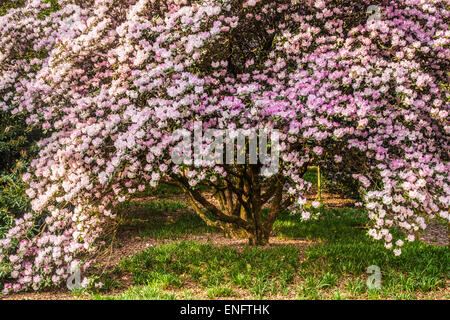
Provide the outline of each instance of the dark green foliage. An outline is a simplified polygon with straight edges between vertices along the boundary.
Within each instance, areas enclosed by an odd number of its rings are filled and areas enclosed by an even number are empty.
[[[11,116],[8,112],[0,111],[0,239],[9,228],[14,218],[22,215],[30,209],[29,200],[25,193],[26,187],[20,176],[26,171],[29,161],[37,154],[38,149],[35,142],[42,137],[42,133],[38,130],[26,125],[24,117],[17,115]]]
[[[345,197],[359,201],[362,199],[361,195],[359,192],[359,188],[358,181],[350,177],[342,177],[334,181],[327,178],[327,172],[322,169],[324,187],[328,192],[340,194],[344,195]]]
[[[25,185],[22,181],[20,176],[25,166],[24,162],[18,160],[18,163],[10,173],[4,173],[0,175],[0,239],[11,225],[14,218],[23,214],[30,209],[30,205],[29,200],[25,193]]]
[[[37,152],[37,147],[35,141],[41,137],[41,132],[26,125],[23,117],[17,116],[11,116],[5,112],[0,112],[0,238],[10,226],[14,218],[23,214],[30,209],[29,200],[25,193],[26,187],[21,178],[21,176],[26,170],[29,161]]]
[[[359,192],[359,186],[357,181],[351,177],[342,175],[341,177],[333,179],[330,174],[323,168],[321,168],[321,186],[322,192],[333,193],[342,195],[346,198],[353,199],[359,201],[361,200],[361,196]],[[318,178],[317,167],[310,167],[307,171],[303,177],[306,181],[311,182],[316,189],[318,185]]]
[[[5,15],[10,9],[14,8],[18,8],[24,6],[26,0],[0,0],[0,16]]]
[[[25,120],[22,116],[16,115],[12,116],[8,113],[0,110],[0,172],[9,172],[14,169],[19,159],[26,160],[28,159],[36,153],[37,149],[34,142],[38,140],[42,135],[40,131],[31,127],[26,125]]]

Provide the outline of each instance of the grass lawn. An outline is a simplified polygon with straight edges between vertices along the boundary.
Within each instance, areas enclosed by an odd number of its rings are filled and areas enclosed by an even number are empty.
[[[405,244],[402,255],[398,257],[367,236],[365,226],[368,220],[360,211],[350,208],[321,210],[319,218],[311,221],[301,221],[299,216],[285,213],[275,222],[273,244],[266,247],[250,247],[241,242],[237,245],[228,245],[215,240],[224,238],[215,230],[206,226],[198,217],[186,209],[182,203],[177,201],[166,201],[159,204],[150,201],[129,203],[124,206],[137,217],[146,214],[152,218],[130,220],[128,226],[137,228],[139,237],[150,240],[155,239],[164,241],[121,261],[113,270],[103,276],[104,290],[114,289],[114,295],[109,292],[89,292],[89,298],[96,299],[307,299],[449,299],[449,269],[450,253],[447,247],[437,247],[418,242]],[[381,271],[381,289],[368,289],[366,282],[370,275],[366,271],[370,265],[377,265]],[[128,274],[132,282],[125,286],[116,279]],[[172,217],[166,211],[179,213]],[[141,215],[134,214],[139,210]]]

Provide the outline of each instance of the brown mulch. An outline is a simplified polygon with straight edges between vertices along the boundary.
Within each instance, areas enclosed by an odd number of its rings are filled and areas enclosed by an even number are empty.
[[[447,227],[440,224],[433,222],[429,222],[425,231],[419,236],[420,240],[428,244],[432,245],[441,246],[445,246],[449,245],[449,238],[448,229]]]

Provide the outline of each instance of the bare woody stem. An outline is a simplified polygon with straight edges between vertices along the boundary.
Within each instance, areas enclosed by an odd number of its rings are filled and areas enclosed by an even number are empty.
[[[261,245],[267,244],[274,223],[279,214],[290,207],[295,200],[291,197],[283,197],[285,185],[290,181],[281,175],[276,174],[268,181],[263,182],[260,175],[261,165],[241,165],[243,166],[225,167],[227,176],[216,182],[208,183],[216,200],[215,202],[207,199],[198,188],[193,188],[186,177],[180,173],[171,175],[174,182],[186,193],[195,212],[210,226],[221,229],[231,236],[239,235],[248,237],[250,244]],[[268,204],[268,213],[263,220],[263,206]],[[307,169],[307,163],[300,172],[301,177],[305,174]]]

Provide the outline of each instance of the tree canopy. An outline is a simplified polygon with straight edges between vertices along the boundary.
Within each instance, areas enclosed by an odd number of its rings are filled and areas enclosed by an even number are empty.
[[[162,181],[179,185],[188,195],[195,210],[210,224],[221,227],[228,232],[243,232],[255,244],[267,243],[273,222],[281,211],[290,210],[308,220],[305,195],[311,184],[302,178],[308,166],[319,165],[336,179],[352,178],[358,181],[365,209],[373,222],[369,235],[381,241],[398,256],[403,240],[392,235],[392,226],[404,230],[408,240],[414,241],[414,231],[425,228],[427,219],[449,220],[448,139],[450,128],[448,120],[449,14],[446,1],[404,0],[387,1],[341,0],[173,0],[165,1],[71,0],[49,1],[31,0],[0,15],[0,107],[6,112],[25,115],[28,123],[49,133],[38,143],[40,150],[23,179],[28,184],[27,194],[32,200],[32,211],[17,219],[14,226],[0,242],[0,261],[9,269],[11,281],[4,286],[6,292],[59,284],[66,279],[77,265],[87,268],[90,263],[89,256],[98,248],[104,227],[115,218],[114,206],[141,190],[155,186]],[[264,129],[270,134],[279,132],[279,161],[275,175],[261,175],[262,163],[227,164],[194,155],[193,161],[174,163],[172,154],[180,139],[172,134],[180,128],[193,133],[200,126],[201,130]],[[213,191],[218,201],[211,201],[203,194],[201,186]],[[203,136],[201,146],[206,147],[211,141]],[[269,206],[268,214],[262,215],[262,206]]]

